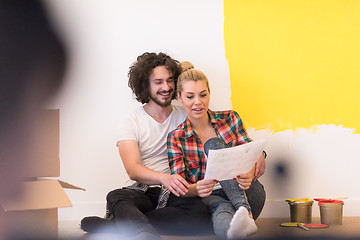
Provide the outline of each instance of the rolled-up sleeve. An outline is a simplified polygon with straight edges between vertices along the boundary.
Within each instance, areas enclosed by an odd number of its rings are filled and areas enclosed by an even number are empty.
[[[185,165],[183,152],[180,147],[176,139],[172,133],[169,133],[167,139],[167,148],[168,158],[171,174],[178,174],[185,178],[185,173],[186,169]]]

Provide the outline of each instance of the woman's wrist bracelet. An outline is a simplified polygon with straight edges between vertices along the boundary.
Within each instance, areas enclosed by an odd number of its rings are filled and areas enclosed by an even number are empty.
[[[267,157],[267,154],[263,149],[264,159],[268,158]]]

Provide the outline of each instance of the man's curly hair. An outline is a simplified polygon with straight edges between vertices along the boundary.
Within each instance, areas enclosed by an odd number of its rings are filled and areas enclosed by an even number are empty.
[[[181,72],[178,61],[173,59],[169,56],[162,52],[158,53],[151,53],[147,52],[137,57],[137,61],[132,64],[129,71],[128,76],[129,78],[128,85],[132,90],[137,100],[143,104],[148,103],[150,98],[149,87],[149,78],[152,71],[155,67],[160,66],[164,66],[171,72],[172,72],[175,83],[174,93],[176,92],[177,79]],[[176,99],[176,94],[173,95],[172,99]]]

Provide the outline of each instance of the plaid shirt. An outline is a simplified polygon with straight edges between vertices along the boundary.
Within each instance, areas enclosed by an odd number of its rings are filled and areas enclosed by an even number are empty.
[[[204,178],[206,167],[206,158],[201,140],[193,129],[188,118],[174,130],[168,134],[167,142],[168,158],[171,170],[171,174],[179,174],[190,183],[195,183]],[[215,130],[217,135],[225,141],[229,147],[236,146],[251,141],[247,134],[240,117],[235,111],[214,111],[208,110],[210,121]]]

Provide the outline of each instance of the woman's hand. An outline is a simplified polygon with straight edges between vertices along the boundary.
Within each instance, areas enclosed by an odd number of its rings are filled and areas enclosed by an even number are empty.
[[[240,189],[241,187],[244,191],[245,190],[249,189],[254,178],[255,166],[254,166],[252,170],[249,172],[245,174],[241,174],[239,175],[235,178],[233,179],[236,180],[238,182]]]
[[[184,195],[188,192],[189,184],[185,179],[178,174],[172,174],[174,175],[166,174],[162,177],[161,181],[163,185],[167,188],[175,195],[179,197],[180,195]]]
[[[216,180],[203,180],[205,179],[198,181],[196,184],[196,188],[198,196],[202,197],[206,197],[210,195],[214,186],[218,181]]]

